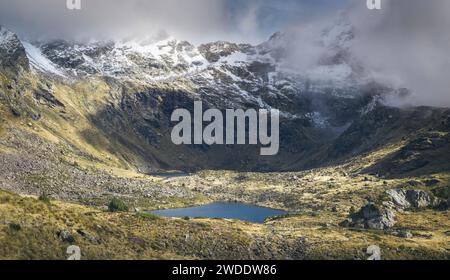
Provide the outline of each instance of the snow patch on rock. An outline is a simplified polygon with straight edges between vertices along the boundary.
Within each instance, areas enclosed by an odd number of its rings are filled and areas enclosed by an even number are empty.
[[[66,77],[66,76],[62,71],[58,69],[56,65],[43,55],[40,49],[27,42],[24,42],[23,45],[25,49],[26,53],[27,56],[33,69],[40,71],[57,75],[64,77]]]

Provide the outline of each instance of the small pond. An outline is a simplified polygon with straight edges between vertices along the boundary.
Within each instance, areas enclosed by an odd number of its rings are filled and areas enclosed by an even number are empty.
[[[240,203],[217,202],[200,206],[185,208],[181,208],[149,211],[152,213],[160,216],[171,217],[189,217],[194,218],[199,217],[210,218],[214,218],[235,219],[255,223],[264,223],[264,220],[269,217],[278,216],[287,214],[287,212],[281,210]]]

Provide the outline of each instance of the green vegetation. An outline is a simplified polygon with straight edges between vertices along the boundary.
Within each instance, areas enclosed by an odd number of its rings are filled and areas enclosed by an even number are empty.
[[[125,202],[120,199],[115,197],[115,198],[112,199],[108,205],[108,210],[111,212],[126,212],[128,211],[128,207],[125,203]]]
[[[242,259],[266,259],[273,257],[281,259],[290,257],[291,241],[279,237],[274,237],[262,226],[217,220],[202,220],[188,221],[158,217],[142,213],[137,214],[122,212],[113,213],[78,205],[54,201],[46,208],[36,199],[0,191],[0,220],[9,220],[10,224],[0,224],[0,259],[67,259],[65,253],[68,245],[73,244],[81,248],[83,259]],[[20,230],[17,225],[20,220]]]
[[[50,203],[51,199],[46,193],[42,193],[38,198],[38,200],[39,200],[45,203]]]
[[[10,223],[9,226],[9,228],[13,231],[19,231],[21,230],[21,226],[18,224],[14,223]]]
[[[408,239],[396,237],[377,230],[360,230],[341,228],[335,225],[341,218],[328,213],[322,213],[315,217],[304,214],[268,221],[266,225],[257,225],[239,222],[210,219],[192,219],[188,220],[159,217],[146,213],[106,212],[83,206],[53,201],[51,205],[43,208],[40,202],[33,198],[26,198],[0,190],[0,220],[11,221],[6,225],[0,224],[0,259],[66,259],[65,250],[70,243],[81,247],[83,259],[269,259],[289,259],[294,257],[296,250],[304,250],[304,258],[309,259],[366,259],[365,251],[369,245],[375,244],[381,247],[383,259],[446,259],[448,255],[446,248],[448,241],[445,231],[450,226],[447,213],[428,210],[398,215],[398,228],[410,229],[414,236]],[[327,223],[331,223],[329,227],[322,227]]]

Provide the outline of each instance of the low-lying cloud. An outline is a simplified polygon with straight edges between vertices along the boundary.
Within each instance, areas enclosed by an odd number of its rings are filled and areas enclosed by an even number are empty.
[[[382,0],[383,7],[382,11],[368,10],[361,6],[359,0],[355,0],[355,4],[351,14],[354,23],[358,31],[357,37],[354,47],[354,51],[360,60],[364,62],[371,73],[377,80],[383,81],[398,87],[404,87],[412,90],[412,95],[407,100],[396,100],[397,103],[408,103],[415,105],[450,106],[450,1],[444,0]]]
[[[141,34],[152,35],[164,30],[172,35],[186,39],[191,37],[201,40],[216,35],[227,34],[227,15],[223,13],[225,1],[221,0],[185,0],[181,1],[175,0],[129,0],[125,1],[119,0],[81,0],[81,10],[70,10],[66,8],[66,0],[0,0],[0,23],[15,30],[22,35],[36,39],[49,38],[80,39],[93,36],[104,38],[127,36],[133,34]]]
[[[77,39],[94,36],[109,37],[127,36],[133,33],[152,35],[158,33],[162,30],[178,38],[192,41],[196,43],[214,40],[228,40],[254,43],[258,43],[266,39],[273,33],[295,22],[308,20],[336,8],[338,2],[344,3],[350,0],[329,1],[322,0],[194,0],[81,0],[81,10],[67,10],[65,0],[0,0],[0,23],[22,34],[36,39],[51,38]]]

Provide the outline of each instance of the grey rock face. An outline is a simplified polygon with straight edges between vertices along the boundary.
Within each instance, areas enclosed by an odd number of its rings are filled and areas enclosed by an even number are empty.
[[[427,192],[420,190],[411,190],[393,189],[386,192],[391,198],[395,205],[402,209],[417,208],[424,208],[429,207],[434,205],[434,200]]]
[[[204,57],[210,62],[215,62],[219,61],[221,57],[225,57],[230,55],[235,52],[240,51],[244,48],[243,47],[236,44],[222,41],[217,41],[219,42],[215,42],[206,44],[199,46],[199,50]]]
[[[392,227],[395,223],[394,216],[395,218],[394,212],[389,210],[385,210],[378,207],[373,204],[369,204],[364,207],[361,210],[364,219],[366,223],[366,226],[373,229],[382,229]]]
[[[420,208],[428,207],[432,205],[433,201],[431,197],[426,192],[419,190],[408,190],[406,193],[406,199],[411,203],[413,207]]]
[[[26,55],[25,49],[22,44],[18,37],[13,33],[6,29],[0,26],[0,71],[12,72],[16,74],[21,69],[25,70],[29,70],[29,63],[28,59]]]
[[[384,230],[393,227],[396,223],[395,219],[395,215],[393,211],[376,205],[371,202],[363,207],[357,212],[351,215],[350,218],[340,225],[344,226],[364,228]]]
[[[386,193],[390,196],[395,205],[401,208],[409,208],[412,206],[406,198],[406,192],[405,190],[397,189],[391,189],[393,190],[388,190]]]

